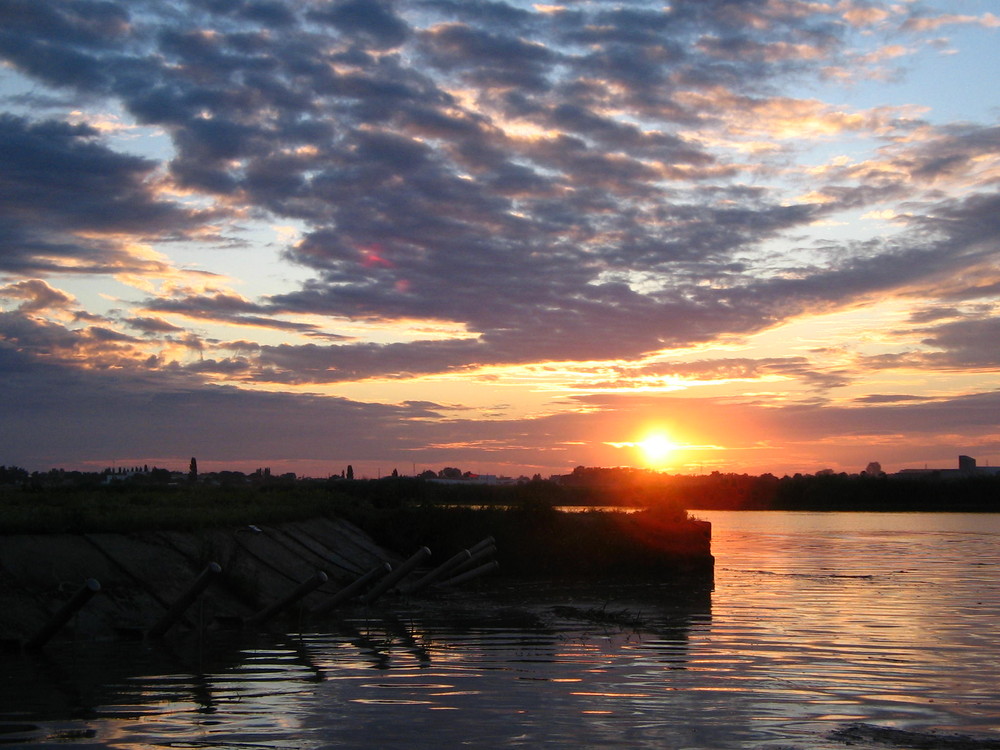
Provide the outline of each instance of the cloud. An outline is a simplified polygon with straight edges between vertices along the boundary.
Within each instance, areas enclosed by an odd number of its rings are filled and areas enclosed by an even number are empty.
[[[20,312],[0,313],[0,342],[37,357],[47,358],[52,361],[87,368],[123,367],[130,370],[139,367],[145,356],[139,348],[141,340],[103,325],[91,325],[78,329],[28,316]]]
[[[200,391],[206,378],[244,384],[322,384],[410,377],[543,362],[609,362],[607,386],[628,388],[644,378],[789,379],[823,393],[857,381],[852,373],[794,356],[724,357],[646,367],[656,352],[732,340],[808,316],[899,298],[923,308],[893,334],[914,348],[858,360],[863,366],[991,367],[993,303],[1000,287],[996,256],[1000,131],[992,124],[939,124],[933,114],[911,106],[853,108],[815,94],[837,75],[888,75],[947,25],[995,26],[993,16],[934,15],[917,5],[882,2],[733,2],[729,0],[531,5],[475,0],[318,0],[176,0],[172,3],[11,0],[0,13],[2,74],[39,89],[4,104],[25,114],[0,115],[0,270],[10,309],[1,320],[7,346],[77,369],[121,367],[136,383],[149,376]],[[103,313],[42,279],[107,274],[141,287],[144,298]],[[199,289],[170,284],[178,273],[168,254],[177,247],[192,267],[222,263],[255,278],[237,294],[213,276]],[[206,251],[226,229],[254,238],[216,262]],[[112,120],[157,133],[156,145],[90,124]],[[276,248],[259,239],[259,226],[295,226],[294,239]],[[200,328],[236,324],[251,341],[220,341]],[[874,232],[849,224],[855,215],[893,218]],[[448,333],[422,337],[424,327]]]
[[[969,24],[981,26],[985,28],[1000,28],[1000,19],[992,13],[986,13],[980,16],[976,16],[956,14],[925,15],[921,16],[916,15],[906,20],[902,26],[903,30],[911,32],[923,32],[936,30],[944,26]]]
[[[993,126],[957,125],[937,130],[929,130],[924,123],[917,121],[910,126],[913,136],[895,139],[881,149],[881,158],[855,163],[835,165],[821,171],[823,177],[832,182],[841,182],[841,188],[821,187],[829,196],[839,192],[840,200],[851,201],[860,206],[873,199],[882,200],[896,196],[908,196],[913,202],[909,205],[916,210],[916,199],[926,196],[934,200],[942,199],[941,190],[956,186],[974,186],[986,190],[996,182],[997,153],[1000,148],[1000,128]],[[859,185],[854,189],[843,189],[844,182]],[[935,191],[922,194],[916,190]]]
[[[39,312],[50,309],[59,308],[65,308],[76,302],[72,296],[61,290],[52,287],[44,281],[39,279],[30,279],[0,287],[0,297],[4,297],[24,300],[18,307],[19,312]]]
[[[584,395],[570,398],[573,409],[526,419],[506,419],[476,411],[442,421],[441,411],[455,412],[456,406],[415,400],[397,404],[376,404],[315,395],[256,392],[203,384],[202,375],[239,374],[237,361],[224,365],[210,361],[191,369],[68,368],[12,347],[10,339],[0,346],[0,375],[6,384],[0,396],[5,428],[0,439],[0,451],[9,463],[43,469],[51,465],[108,463],[129,457],[198,456],[200,462],[221,462],[238,469],[241,461],[308,461],[318,475],[361,461],[388,466],[435,465],[536,467],[547,473],[578,465],[599,465],[608,458],[600,451],[605,442],[634,440],[636,425],[652,417],[677,430],[678,439],[689,444],[727,446],[727,463],[742,452],[758,456],[759,472],[779,464],[814,472],[819,466],[803,447],[823,443],[829,452],[825,463],[845,462],[860,469],[873,458],[895,462],[904,433],[909,441],[953,443],[955,434],[964,434],[967,446],[989,440],[1000,399],[998,392],[947,398],[872,396],[852,406],[727,403],[660,395]],[[687,372],[712,367],[712,363],[693,363]],[[41,352],[58,351],[51,342]],[[715,465],[702,457],[701,466]]]
[[[929,330],[927,338],[922,341],[925,345],[944,350],[944,355],[929,354],[927,358],[938,366],[946,366],[963,369],[982,368],[993,370],[1000,367],[1000,316],[967,320],[960,320],[946,323]]]
[[[873,394],[855,399],[855,402],[863,404],[888,404],[925,401],[932,400],[930,397],[900,394]]]
[[[332,456],[355,460],[377,456],[384,445],[399,455],[397,444],[407,438],[413,419],[430,416],[425,407],[418,405],[387,406],[326,397],[242,392],[230,387],[206,386],[188,376],[126,371],[70,369],[32,359],[5,346],[0,346],[0,375],[6,383],[0,398],[5,427],[0,440],[0,452],[8,463],[42,468],[74,462],[110,463],[124,457],[197,455],[199,460],[222,461],[232,466],[242,460],[310,459],[329,462]]]
[[[668,375],[697,380],[755,380],[777,377],[785,379],[800,379],[821,390],[845,386],[850,383],[851,379],[848,373],[842,370],[824,370],[815,366],[806,357],[780,357],[755,360],[748,358],[730,358],[673,364],[665,364],[642,368],[640,372],[649,374]]]
[[[24,274],[60,271],[78,273],[163,272],[167,265],[131,250],[122,236],[132,236],[133,241],[179,234],[198,226],[195,214],[157,196],[153,174],[157,166],[153,161],[116,152],[101,144],[98,132],[89,126],[51,120],[34,122],[7,114],[0,115],[0,270]]]
[[[407,37],[409,29],[406,23],[393,11],[391,3],[380,0],[338,0],[334,2],[319,3],[308,15],[312,19],[332,24],[347,37],[360,37],[376,48],[390,48],[399,46]]]
[[[184,329],[158,317],[138,316],[129,318],[123,322],[130,327],[138,330],[145,334],[150,335],[182,333]]]
[[[197,294],[189,294],[182,296],[151,298],[144,303],[146,310],[178,314],[191,318],[230,324],[279,330],[310,333],[318,331],[318,326],[308,323],[283,320],[268,316],[268,308],[229,291],[215,291],[215,293]]]
[[[544,91],[550,88],[548,77],[549,65],[558,61],[559,55],[542,44],[524,39],[512,34],[490,31],[458,23],[450,23],[434,27],[421,34],[424,54],[430,65],[441,71],[458,75],[462,81],[485,90],[515,88],[528,91]]]

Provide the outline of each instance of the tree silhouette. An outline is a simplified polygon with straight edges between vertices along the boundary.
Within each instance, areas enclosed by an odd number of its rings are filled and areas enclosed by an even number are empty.
[[[189,478],[192,482],[197,481],[198,477],[198,472],[197,461],[195,457],[192,457],[190,461],[189,470]]]

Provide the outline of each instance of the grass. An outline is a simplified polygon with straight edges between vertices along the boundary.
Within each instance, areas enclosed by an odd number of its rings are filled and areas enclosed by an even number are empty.
[[[370,506],[359,507],[344,515],[385,547],[407,553],[426,545],[432,550],[436,560],[443,560],[489,536],[495,537],[501,572],[521,576],[563,576],[570,577],[622,573],[641,569],[651,571],[675,566],[678,558],[708,555],[708,541],[692,528],[684,511],[673,508],[629,514],[594,510],[577,513],[562,513],[548,506],[532,502],[512,507],[447,507],[428,505],[381,508]]]
[[[336,514],[336,507],[350,504],[350,500],[318,487],[289,487],[276,491],[266,488],[183,487],[133,488],[123,486],[93,489],[47,489],[40,491],[6,489],[0,492],[0,533],[25,533],[134,532],[156,530],[193,530],[206,528],[283,522]]]

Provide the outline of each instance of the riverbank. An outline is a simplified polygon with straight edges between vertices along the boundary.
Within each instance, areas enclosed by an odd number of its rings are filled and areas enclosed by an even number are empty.
[[[351,523],[321,517],[269,526],[224,527],[194,531],[162,531],[35,534],[4,535],[0,540],[0,639],[8,643],[22,642],[38,631],[91,579],[98,582],[101,590],[72,617],[65,633],[76,638],[141,637],[179,600],[211,562],[222,568],[209,589],[182,617],[179,628],[216,627],[221,623],[242,622],[271,603],[280,601],[299,584],[323,571],[328,580],[305,598],[304,605],[314,607],[345,584],[386,561],[396,564],[400,556],[379,546]]]
[[[0,539],[0,640],[9,645],[29,642],[92,578],[101,588],[69,621],[59,637],[90,638],[145,637],[213,562],[220,568],[210,586],[172,627],[177,631],[261,624],[261,615],[287,599],[300,586],[311,580],[315,586],[298,601],[268,615],[298,622],[309,612],[325,609],[334,597],[367,573],[389,566],[397,570],[416,550],[430,549],[418,568],[390,588],[382,602],[389,605],[423,575],[489,536],[494,545],[483,545],[482,563],[497,565],[471,586],[488,587],[491,581],[541,579],[597,582],[621,577],[654,579],[701,590],[711,587],[713,571],[709,525],[675,515],[600,513],[562,513],[550,508],[492,509],[416,507],[380,508],[358,504],[341,508],[351,519],[332,513],[274,523],[246,523],[189,528],[180,523],[128,531],[81,529],[77,532],[41,533],[4,534]],[[303,510],[292,503],[286,514],[294,516]],[[442,592],[429,588],[419,596],[440,596]],[[151,517],[163,518],[161,507]]]

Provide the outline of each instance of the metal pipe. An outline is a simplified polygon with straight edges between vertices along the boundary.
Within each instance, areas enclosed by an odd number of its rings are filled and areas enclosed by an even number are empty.
[[[427,546],[422,547],[408,559],[379,582],[364,598],[364,603],[371,603],[387,591],[421,563],[425,559],[431,555],[431,551]]]
[[[413,584],[405,589],[405,593],[415,593],[425,588],[461,564],[466,562],[471,559],[471,554],[469,550],[462,550],[444,563],[429,572]]]
[[[493,545],[489,545],[480,548],[478,552],[474,553],[468,561],[459,565],[452,571],[453,575],[458,575],[493,557],[497,553],[497,548]]]
[[[283,610],[299,600],[315,589],[327,582],[328,576],[324,571],[316,571],[313,576],[299,584],[296,588],[287,595],[270,606],[265,608],[247,619],[247,624],[258,625],[263,624]]]
[[[493,536],[489,536],[468,549],[471,555],[475,555],[479,552],[491,546],[495,546],[495,539]]]
[[[176,622],[198,597],[210,584],[213,578],[222,571],[222,567],[216,562],[210,562],[185,592],[169,607],[167,611],[151,629],[148,634],[150,638],[158,638],[163,636],[170,627]]]
[[[459,575],[438,584],[441,587],[450,587],[464,583],[487,573],[498,568],[500,564],[494,560],[479,566]]]
[[[384,561],[380,566],[373,568],[339,591],[326,601],[311,611],[315,614],[322,614],[331,610],[343,602],[348,600],[360,592],[368,585],[382,576],[392,571],[392,566]]]
[[[50,619],[25,645],[28,649],[39,649],[62,627],[70,620],[72,616],[86,604],[93,596],[101,590],[101,585],[96,579],[88,578],[83,585]]]

